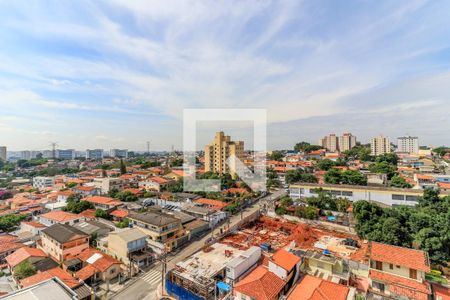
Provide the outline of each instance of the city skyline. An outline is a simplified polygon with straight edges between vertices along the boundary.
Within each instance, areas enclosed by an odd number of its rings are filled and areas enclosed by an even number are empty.
[[[290,148],[297,142],[303,140],[312,142],[332,129],[337,132],[349,131],[366,141],[380,133],[393,138],[407,133],[420,136],[422,144],[439,146],[446,143],[450,125],[445,107],[450,101],[449,49],[450,21],[445,12],[450,10],[450,3],[442,1],[411,1],[403,3],[348,2],[337,5],[334,1],[186,2],[140,4],[133,1],[51,3],[38,1],[33,5],[23,2],[1,2],[0,88],[2,112],[0,127],[1,143],[12,149],[42,149],[55,140],[65,148],[115,148],[146,149],[146,141],[151,140],[155,150],[170,149],[172,144],[181,150],[182,124],[182,108],[266,108],[268,113],[268,148]]]

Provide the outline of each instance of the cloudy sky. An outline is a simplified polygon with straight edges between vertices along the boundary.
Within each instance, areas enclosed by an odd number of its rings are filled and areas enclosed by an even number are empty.
[[[182,112],[184,108],[266,108],[268,117],[268,147],[273,148],[290,148],[299,140],[314,142],[327,133],[350,131],[365,143],[372,135],[383,134],[393,138],[403,134],[419,135],[422,144],[450,144],[450,1],[320,1],[242,1],[135,1],[131,0],[83,1],[0,1],[0,143],[14,150],[46,148],[54,140],[63,148],[83,149],[97,147],[108,149],[115,146],[144,151],[148,139],[153,150],[182,148]],[[229,129],[238,138],[245,138],[245,130]]]

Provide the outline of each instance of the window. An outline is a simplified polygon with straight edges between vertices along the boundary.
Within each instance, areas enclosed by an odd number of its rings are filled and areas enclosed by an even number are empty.
[[[373,284],[373,288],[374,287],[379,290],[379,291],[384,292],[385,287],[384,284],[376,282],[373,282],[372,286]]]
[[[416,196],[412,196],[406,195],[406,201],[418,201],[418,197]]]
[[[403,195],[396,194],[392,194],[392,200],[404,200],[405,198],[405,196]]]
[[[342,196],[351,196],[349,197],[353,196],[353,192],[351,191],[342,191]]]
[[[382,262],[378,261],[376,261],[375,264],[375,269],[380,270],[382,270]]]
[[[393,267],[393,264],[389,264],[389,267],[392,271]]]
[[[413,269],[410,269],[409,274],[410,272],[409,277],[413,279],[417,279],[417,270]]]

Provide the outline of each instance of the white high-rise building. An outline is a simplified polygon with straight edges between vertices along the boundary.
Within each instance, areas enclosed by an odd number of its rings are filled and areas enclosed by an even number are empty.
[[[350,133],[343,133],[343,135],[339,137],[339,143],[338,148],[340,152],[348,151],[349,150],[356,146],[356,136],[355,136]]]
[[[5,146],[0,146],[0,159],[4,161],[8,160],[7,159],[7,147]]]
[[[71,160],[75,158],[75,150],[73,149],[69,149],[65,150],[57,149],[56,152],[56,158],[60,159],[64,159]]]
[[[371,143],[371,155],[376,156],[384,154],[392,152],[391,151],[391,147],[389,138],[381,135],[376,137],[372,138]]]
[[[419,151],[419,144],[418,137],[406,136],[402,136],[404,137],[398,137],[397,140],[397,152],[404,153],[418,153]]]

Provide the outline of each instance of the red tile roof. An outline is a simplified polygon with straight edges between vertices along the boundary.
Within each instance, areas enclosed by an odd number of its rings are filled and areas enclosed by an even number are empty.
[[[229,205],[225,202],[218,200],[209,199],[205,198],[200,198],[193,201],[196,203],[203,204],[209,206],[210,206],[218,210],[225,208],[225,207]]]
[[[71,220],[77,219],[80,217],[77,215],[69,212],[61,211],[52,211],[45,214],[40,215],[38,216],[44,218],[58,222],[70,221]]]
[[[25,245],[21,243],[9,241],[10,242],[2,242],[0,238],[0,253],[6,253],[20,248],[25,247]]]
[[[307,274],[288,296],[287,300],[327,300],[331,299],[336,300],[346,300],[349,292],[349,288],[345,286],[308,275]]]
[[[450,189],[450,183],[444,182],[446,183],[442,182],[438,182],[440,183],[437,183],[438,187],[444,189]]]
[[[300,262],[300,257],[297,256],[283,249],[279,249],[272,257],[272,262],[273,262],[284,269],[289,272],[290,271],[295,267],[298,262]]]
[[[258,300],[269,300],[278,299],[277,295],[281,292],[286,283],[283,280],[263,266],[259,266],[255,269],[244,278],[235,285],[235,291]]]
[[[149,180],[159,184],[166,184],[170,181],[166,179],[158,176],[154,176],[150,178],[149,179]]]
[[[96,268],[91,265],[88,265],[76,272],[76,277],[84,281],[93,276],[98,272]]]
[[[119,261],[104,253],[96,249],[92,248],[89,248],[77,255],[77,258],[92,265],[94,268],[101,272],[103,272],[110,268],[112,265],[116,264],[120,264],[120,262]],[[94,260],[95,261],[88,262],[88,260],[94,256],[98,256],[98,259]]]
[[[91,196],[81,199],[95,204],[112,205],[117,205],[122,203],[110,197],[100,196]]]
[[[413,269],[420,270],[426,272],[430,272],[429,260],[427,255],[425,251],[411,249],[407,248],[372,242],[370,249],[370,259],[373,260],[402,266]]]
[[[411,299],[424,300],[428,299],[427,295],[431,294],[431,292],[429,284],[425,282],[422,283],[416,280],[410,279],[400,276],[398,276],[383,272],[375,270],[371,270],[369,275],[370,279],[389,284],[389,291],[398,295],[405,296]]]
[[[446,300],[450,300],[450,288],[449,288],[435,284],[433,284],[433,292],[434,290],[435,299]],[[439,297],[441,298],[438,298]]]
[[[97,217],[95,217],[96,210],[94,209],[89,209],[85,210],[78,214],[78,215],[89,219],[93,219]]]
[[[128,216],[128,211],[122,210],[115,210],[113,211],[109,214],[118,218],[124,218]]]
[[[34,227],[39,228],[43,228],[47,227],[43,224],[35,221],[24,222],[24,221],[20,223],[24,224]]]
[[[65,283],[69,288],[73,288],[78,286],[82,283],[76,279],[72,277],[69,273],[65,271],[60,268],[56,267],[57,268],[50,269],[46,271],[38,273],[34,275],[24,279],[20,281],[20,285],[24,288],[33,285],[51,278],[56,277]]]
[[[9,266],[13,268],[25,260],[31,257],[44,257],[48,256],[41,250],[36,248],[25,247],[23,247],[6,257],[6,260]]]

